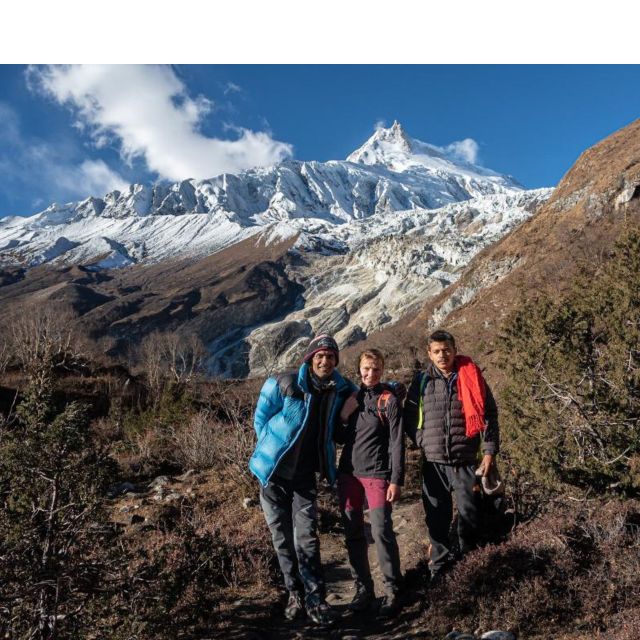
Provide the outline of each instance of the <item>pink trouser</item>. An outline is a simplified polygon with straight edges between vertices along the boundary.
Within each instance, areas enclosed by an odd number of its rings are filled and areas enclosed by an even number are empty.
[[[342,473],[338,476],[338,490],[346,543],[352,575],[357,584],[373,592],[373,583],[369,565],[363,513],[365,496],[369,507],[369,518],[372,537],[375,543],[380,567],[384,577],[385,592],[397,592],[400,587],[401,576],[399,552],[391,518],[391,503],[386,501],[386,494],[389,484],[388,480],[377,478],[365,478]]]
[[[338,489],[341,509],[345,511],[363,510],[365,497],[366,497],[369,509],[378,509],[387,506],[391,509],[391,504],[386,502],[386,495],[389,484],[387,480],[379,478],[369,478],[359,477],[349,474],[341,473],[338,478]]]

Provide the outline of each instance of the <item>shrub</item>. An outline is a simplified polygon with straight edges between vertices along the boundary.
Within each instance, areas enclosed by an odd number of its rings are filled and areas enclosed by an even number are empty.
[[[218,445],[216,439],[219,425],[214,422],[208,411],[201,411],[191,417],[182,428],[177,429],[173,437],[175,445],[175,455],[178,463],[185,469],[192,469],[200,470],[214,467],[219,460]]]
[[[561,298],[542,295],[537,300],[527,303],[513,315],[508,323],[502,347],[507,355],[509,386],[505,393],[504,414],[505,449],[518,467],[554,490],[570,488],[599,493],[640,492],[640,233],[630,232],[619,241],[612,256],[593,274],[581,274],[571,292]]]
[[[275,559],[267,528],[258,509],[245,510],[236,497],[219,490],[220,499],[200,500],[195,504],[185,500],[180,507],[165,507],[165,511],[140,534],[124,535],[118,544],[126,561],[112,562],[113,570],[108,588],[111,609],[118,614],[113,620],[103,618],[103,637],[169,640],[178,637],[211,637],[211,628],[217,621],[217,608],[221,600],[238,597],[238,589],[262,591],[273,582]],[[116,549],[115,559],[121,557]],[[223,483],[219,477],[214,482]]]
[[[185,469],[191,468],[199,470],[210,468],[225,470],[235,483],[246,486],[255,486],[248,470],[248,461],[253,449],[255,438],[253,428],[246,416],[228,415],[226,420],[213,417],[209,410],[202,410],[190,418],[185,425],[176,430],[173,437],[176,461]]]
[[[88,422],[85,408],[74,401],[61,408],[54,406],[52,378],[40,369],[18,408],[16,418],[3,425],[0,442],[0,499],[2,503],[0,514],[0,585],[3,625],[8,637],[42,638],[71,637],[89,620],[74,615],[97,595],[102,564],[89,559],[95,547],[103,547],[110,532],[101,504],[101,496],[114,470],[108,458],[93,446],[88,437]]]
[[[596,632],[611,627],[617,627],[616,618],[637,607],[640,600],[640,539],[637,532],[640,519],[640,504],[636,501],[597,503],[557,506],[545,516],[520,527],[509,541],[498,546],[487,546],[464,557],[449,573],[443,583],[429,591],[425,623],[432,631],[446,633],[454,622],[457,628],[487,630],[493,628],[507,629],[518,632],[523,637],[558,637],[556,632],[577,627],[590,631],[590,637],[596,637]]]

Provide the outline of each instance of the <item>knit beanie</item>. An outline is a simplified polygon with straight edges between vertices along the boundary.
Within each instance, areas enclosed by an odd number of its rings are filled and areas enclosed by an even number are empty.
[[[302,362],[309,362],[318,351],[327,350],[333,351],[336,357],[336,366],[339,362],[339,349],[335,340],[329,334],[324,334],[317,336],[311,340],[308,346]]]

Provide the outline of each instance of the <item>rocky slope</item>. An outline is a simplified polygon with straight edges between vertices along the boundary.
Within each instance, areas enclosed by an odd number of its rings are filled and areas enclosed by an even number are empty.
[[[502,324],[510,312],[524,300],[535,297],[540,290],[563,292],[579,268],[595,269],[611,250],[616,239],[624,229],[637,228],[640,221],[640,119],[605,139],[582,154],[537,213],[498,242],[481,251],[464,271],[458,281],[427,302],[419,312],[374,339],[388,345],[400,335],[403,343],[398,349],[408,350],[413,345],[424,346],[427,332],[438,327],[446,327],[459,337],[465,351],[476,354],[489,369],[492,378],[500,381],[502,368],[500,360],[504,355],[497,349]]]

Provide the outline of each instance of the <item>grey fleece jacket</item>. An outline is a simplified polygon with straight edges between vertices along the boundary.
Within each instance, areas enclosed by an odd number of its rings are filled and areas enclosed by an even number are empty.
[[[339,472],[352,474],[360,477],[383,478],[394,484],[404,485],[404,434],[402,426],[402,412],[395,395],[389,394],[382,421],[378,411],[378,400],[385,387],[381,383],[371,388],[362,387],[357,395],[359,406],[351,415],[347,425],[337,424],[334,430],[334,440],[340,444],[344,444],[338,468]]]

